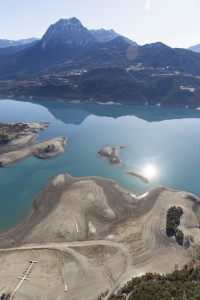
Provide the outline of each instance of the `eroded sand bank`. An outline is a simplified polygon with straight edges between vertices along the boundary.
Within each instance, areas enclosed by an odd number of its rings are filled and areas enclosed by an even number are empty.
[[[45,129],[47,127],[47,123],[9,123],[5,124],[1,124],[0,129],[0,136],[2,137],[0,145],[0,167],[8,167],[33,155],[34,156],[41,159],[47,159],[55,157],[63,153],[66,145],[67,137],[60,137],[50,138],[46,140],[35,142],[34,140],[37,136],[38,132]]]
[[[0,257],[1,268],[0,273],[0,291],[8,292],[12,290],[17,282],[17,278],[24,270],[29,259],[33,259],[38,261],[30,277],[30,282],[21,285],[15,295],[21,299],[69,299],[83,299],[94,300],[103,292],[109,294],[133,276],[140,275],[148,271],[164,273],[173,271],[176,267],[181,268],[192,259],[193,247],[200,242],[199,220],[196,212],[200,206],[199,198],[189,193],[170,190],[161,186],[151,188],[146,196],[139,198],[135,197],[119,188],[114,181],[97,177],[73,178],[68,174],[56,176],[45,185],[43,189],[33,201],[33,211],[30,217],[19,227],[9,232],[0,235],[0,244],[1,248]],[[190,241],[190,247],[178,245],[174,238],[166,236],[166,215],[168,208],[173,205],[181,206],[183,210],[180,227],[184,234]],[[68,288],[68,292],[64,292],[65,284]]]
[[[151,182],[150,178],[142,174],[136,172],[130,171],[128,171],[127,169],[126,174],[139,178],[143,183],[147,184]]]

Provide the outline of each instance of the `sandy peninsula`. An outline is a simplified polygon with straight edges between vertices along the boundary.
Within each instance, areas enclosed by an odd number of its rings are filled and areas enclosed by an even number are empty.
[[[0,235],[0,262],[1,266],[0,273],[0,293],[12,292],[18,283],[20,277],[28,266],[29,260],[36,260],[37,263],[29,276],[29,281],[22,284],[15,294],[17,299],[46,299],[50,300],[73,299],[85,299],[89,300],[100,299],[107,299],[110,294],[117,289],[133,276],[137,276],[149,271],[164,273],[183,268],[185,264],[196,259],[194,252],[195,247],[200,244],[200,237],[199,220],[197,212],[200,206],[199,198],[189,193],[180,191],[173,191],[161,186],[152,187],[143,197],[136,197],[118,187],[114,181],[97,177],[74,178],[67,174],[62,174],[51,179],[33,201],[32,212],[25,222],[11,231]],[[180,206],[183,210],[180,227],[189,243],[180,246],[173,237],[166,236],[166,214],[168,209],[174,205]]]
[[[0,123],[0,167],[6,167],[10,166],[31,156],[34,156],[41,159],[47,159],[55,157],[63,153],[66,145],[67,137],[60,137],[50,138],[46,140],[40,141],[33,141],[37,136],[39,131],[44,130],[48,125],[48,123],[41,123]]]
[[[146,176],[139,173],[134,172],[132,171],[128,171],[127,169],[126,174],[139,178],[143,183],[147,184],[151,182],[150,178]]]
[[[120,165],[122,162],[120,157],[118,153],[120,149],[122,149],[126,147],[127,146],[113,147],[109,146],[105,146],[98,151],[99,156],[106,158],[107,162],[109,163],[107,164],[114,165]]]

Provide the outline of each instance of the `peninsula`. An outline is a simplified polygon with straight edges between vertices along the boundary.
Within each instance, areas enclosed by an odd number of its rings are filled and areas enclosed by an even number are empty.
[[[43,123],[0,123],[0,167],[8,167],[33,155],[34,156],[41,159],[47,159],[55,157],[63,153],[66,145],[67,137],[59,137],[51,138],[41,141],[34,141],[39,131],[43,130],[47,127],[48,123]]]

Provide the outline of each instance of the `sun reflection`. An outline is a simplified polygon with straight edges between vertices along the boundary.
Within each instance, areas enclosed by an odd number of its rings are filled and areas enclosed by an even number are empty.
[[[157,174],[157,168],[156,170],[155,166],[151,165],[147,165],[143,170],[144,175],[151,179],[153,179]]]

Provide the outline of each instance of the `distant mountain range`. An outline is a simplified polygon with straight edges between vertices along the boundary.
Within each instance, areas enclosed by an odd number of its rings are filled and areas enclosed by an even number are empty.
[[[200,53],[200,44],[198,44],[189,48],[187,49],[198,53]]]
[[[12,47],[19,46],[35,42],[36,41],[40,39],[34,37],[33,38],[25,39],[21,39],[17,41],[12,40],[0,39],[0,48]]]
[[[16,53],[28,48],[32,47],[38,43],[39,39],[36,39],[36,40],[32,42],[19,45],[15,46],[4,47],[0,48],[0,55],[8,55]]]
[[[117,33],[113,30],[87,30],[76,17],[68,19],[62,19],[49,27],[41,39],[27,43],[23,41],[20,45],[0,48],[0,96],[18,97],[22,96],[40,98],[59,98],[67,101],[74,100],[101,102],[109,101],[133,104],[155,104],[160,103],[165,106],[200,107],[200,54],[186,49],[172,48],[160,42],[140,46],[135,42]]]
[[[72,18],[68,19],[61,19],[57,22],[49,27],[41,40],[37,40],[28,45],[26,40],[15,42],[22,45],[0,49],[0,75],[0,79],[18,78],[45,70],[47,71],[53,68],[64,71],[83,68],[88,69],[96,67],[109,66],[117,66],[128,67],[134,64],[139,64],[144,67],[161,68],[200,75],[200,55],[185,49],[174,49],[169,47],[162,43],[156,43],[139,46],[134,42],[116,33],[115,31],[102,29],[98,30],[89,30],[83,26],[77,18]],[[31,38],[28,42],[32,42]]]

